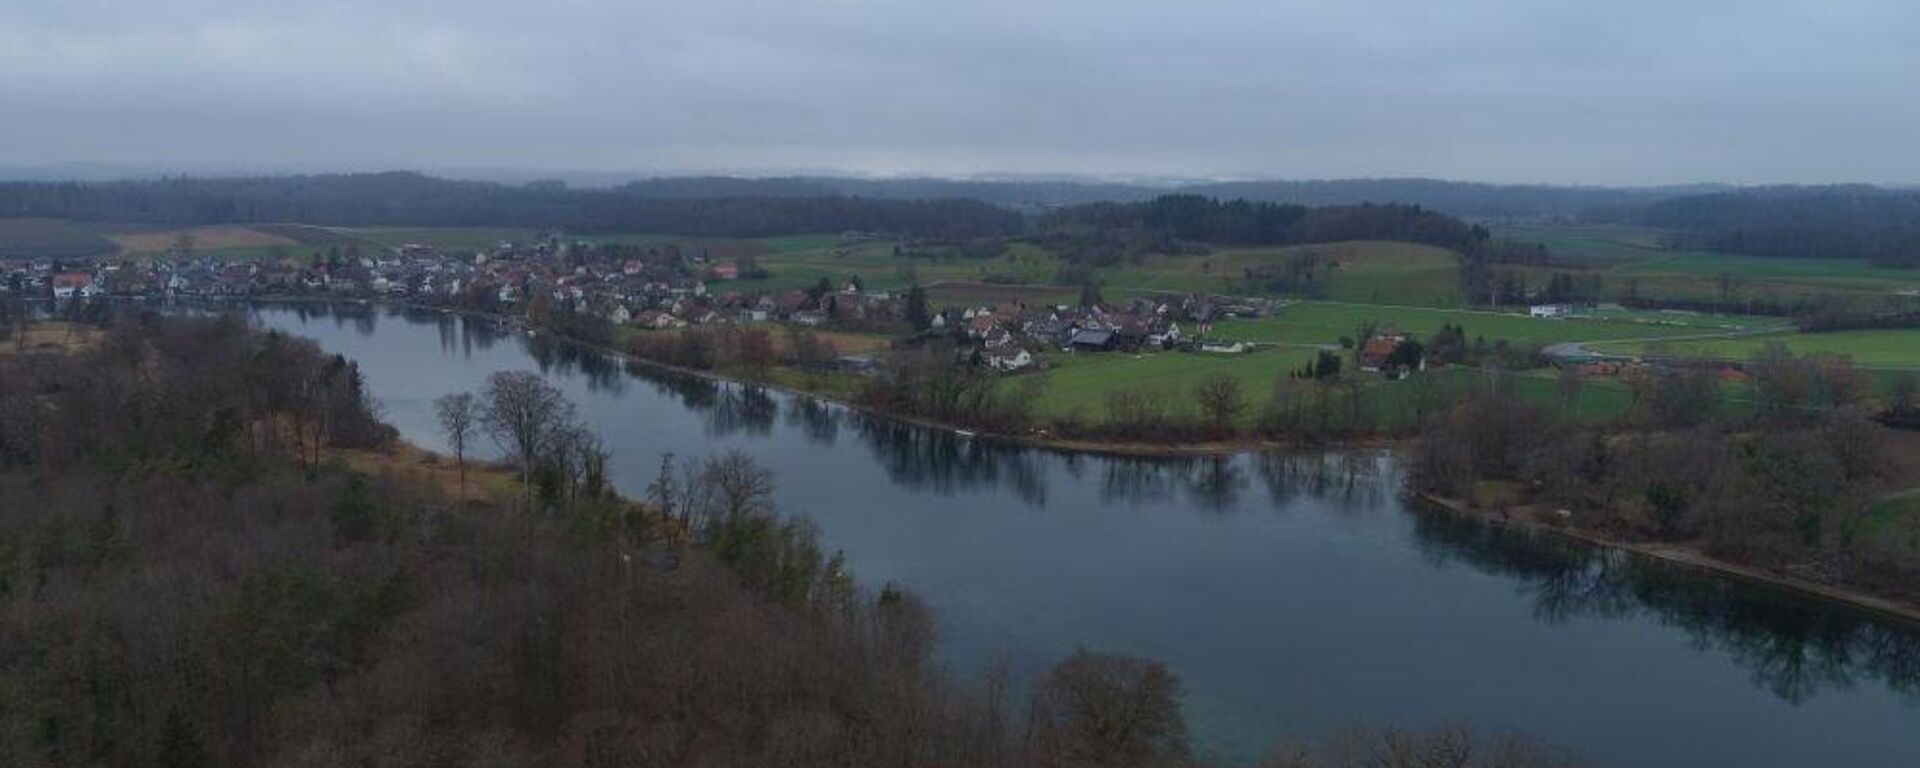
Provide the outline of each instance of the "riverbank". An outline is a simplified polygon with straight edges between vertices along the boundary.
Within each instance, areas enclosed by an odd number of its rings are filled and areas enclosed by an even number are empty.
[[[1920,627],[1920,604],[1857,592],[1775,571],[1716,558],[1683,544],[1627,541],[1567,525],[1553,525],[1541,521],[1525,510],[1475,508],[1463,500],[1446,498],[1422,491],[1408,491],[1408,496],[1430,510],[1468,517],[1490,524],[1566,537],[1595,546],[1621,551],[1671,564],[1819,599],[1840,603]]]
[[[846,567],[872,584],[893,583],[920,596],[938,612],[939,662],[975,679],[1004,657],[1016,681],[1085,645],[1153,653],[1186,678],[1196,745],[1253,762],[1282,722],[1309,739],[1378,712],[1378,701],[1402,701],[1397,717],[1510,724],[1622,764],[1735,765],[1835,757],[1834,742],[1861,746],[1843,762],[1884,765],[1890,745],[1911,745],[1907,712],[1889,690],[1910,685],[1908,668],[1897,665],[1920,635],[1830,600],[1801,602],[1701,571],[1663,567],[1593,568],[1594,550],[1553,539],[1507,535],[1474,521],[1437,525],[1397,498],[1404,465],[1389,455],[1309,452],[1294,458],[1251,455],[1225,460],[1130,461],[966,441],[795,399],[620,368],[607,358],[543,334],[537,341],[489,322],[432,313],[344,307],[345,315],[262,306],[257,322],[355,359],[394,423],[419,445],[439,446],[431,399],[447,392],[472,391],[493,372],[545,369],[548,382],[569,392],[612,449],[608,475],[630,492],[656,479],[664,453],[685,462],[736,449],[774,473],[781,512],[813,521],[826,552],[844,552]],[[1843,672],[1850,683],[1794,677],[1793,670],[1815,668]],[[1289,680],[1288,690],[1319,691],[1304,700],[1247,680]],[[1165,633],[1177,626],[1232,626],[1232,633]],[[1786,732],[1763,746],[1738,736],[1771,728]],[[1273,648],[1346,648],[1347,653],[1272,653]],[[1664,682],[1656,691],[1620,671],[1638,670]],[[1582,715],[1596,706],[1620,714],[1605,724]],[[1623,727],[1645,736],[1624,743],[1613,738]],[[1343,597],[1329,601],[1326,584],[1342,584]],[[1471,617],[1459,632],[1430,631]],[[1796,705],[1780,701],[1790,683]]]
[[[517,330],[552,334],[566,341],[601,352],[621,361],[667,373],[716,382],[756,386],[841,407],[867,415],[903,424],[952,433],[969,438],[1053,451],[1133,458],[1174,457],[1224,457],[1242,453],[1317,448],[1333,449],[1394,448],[1405,446],[1410,438],[1382,435],[1363,438],[1347,438],[1309,444],[1250,435],[1198,442],[1143,442],[1055,436],[1042,431],[1019,433],[985,431],[928,418],[895,413],[875,408],[835,394],[772,381],[748,379],[720,372],[688,368],[634,355],[626,351],[553,331],[516,317],[457,308],[380,299],[347,300],[363,306],[387,306],[414,310],[455,314],[498,322]],[[343,300],[311,297],[248,297],[242,303],[293,304],[339,304]]]

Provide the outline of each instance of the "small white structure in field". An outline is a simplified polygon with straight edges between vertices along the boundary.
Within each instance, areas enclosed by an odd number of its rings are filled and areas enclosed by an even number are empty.
[[[1245,343],[1237,341],[1228,342],[1214,341],[1208,341],[1199,343],[1198,347],[1201,352],[1220,354],[1240,354],[1248,351],[1248,347]]]

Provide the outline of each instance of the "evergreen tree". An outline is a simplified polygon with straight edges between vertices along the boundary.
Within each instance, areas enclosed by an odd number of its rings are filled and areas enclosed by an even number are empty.
[[[187,719],[177,707],[169,711],[161,732],[158,758],[156,764],[160,768],[204,768],[208,763],[197,729]]]
[[[905,318],[915,331],[925,330],[931,326],[932,316],[928,303],[925,290],[917,284],[913,284],[909,289],[906,296]]]

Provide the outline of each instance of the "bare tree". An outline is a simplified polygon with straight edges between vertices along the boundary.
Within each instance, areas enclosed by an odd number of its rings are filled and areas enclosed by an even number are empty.
[[[1576,367],[1569,364],[1561,367],[1558,372],[1556,381],[1563,413],[1566,417],[1571,418],[1576,414],[1580,395],[1584,382],[1583,377]]]
[[[1128,766],[1182,765],[1188,761],[1187,733],[1179,705],[1181,687],[1178,678],[1162,664],[1128,656],[1097,654],[1082,650],[1048,670],[1035,684],[1032,696],[1032,731],[1029,737],[1035,763],[1043,765]]]
[[[1167,419],[1167,407],[1166,398],[1160,390],[1144,387],[1110,390],[1106,397],[1108,417],[1108,428],[1116,434],[1125,437],[1146,437],[1165,426]]]
[[[574,422],[574,407],[558,389],[545,382],[538,374],[527,371],[502,371],[489,376],[482,394],[483,402],[482,423],[499,446],[513,457],[520,470],[525,500],[530,504],[532,497],[532,476],[537,464],[554,444],[557,436]]]
[[[753,514],[771,514],[774,485],[773,475],[744,453],[736,450],[708,460],[700,472],[700,481],[709,487],[710,508],[706,511],[711,515],[727,519],[734,519]]]
[[[464,498],[467,473],[465,458],[468,445],[481,426],[483,410],[477,397],[471,393],[462,392],[447,394],[436,399],[434,403],[437,419],[450,448],[454,453],[459,474],[460,494]]]
[[[1225,373],[1218,373],[1209,377],[1198,386],[1197,397],[1202,413],[1209,423],[1218,433],[1231,433],[1237,420],[1246,407],[1246,400],[1239,380]]]

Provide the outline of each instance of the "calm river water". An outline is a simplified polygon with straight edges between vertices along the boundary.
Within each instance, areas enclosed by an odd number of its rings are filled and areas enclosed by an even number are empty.
[[[864,583],[898,582],[926,598],[940,615],[943,660],[958,676],[975,676],[998,656],[1024,677],[1079,647],[1155,657],[1181,675],[1196,746],[1216,757],[1244,761],[1283,737],[1312,738],[1362,723],[1520,730],[1615,766],[1920,766],[1920,630],[1876,622],[1856,612],[1572,544],[1412,511],[1396,495],[1398,469],[1390,454],[1375,452],[1155,460],[1114,459],[1011,447],[868,418],[802,398],[642,371],[560,342],[501,332],[486,320],[373,307],[271,307],[254,309],[259,324],[307,337],[358,361],[391,422],[416,443],[440,448],[429,401],[450,391],[475,390],[495,370],[539,369],[571,396],[614,454],[614,476],[623,490],[638,496],[667,452],[696,457],[738,448],[777,473],[782,510],[812,517]]]

